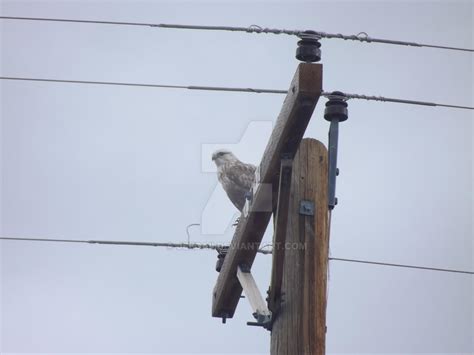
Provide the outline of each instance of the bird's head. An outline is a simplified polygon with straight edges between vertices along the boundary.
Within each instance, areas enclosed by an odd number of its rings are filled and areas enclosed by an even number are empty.
[[[222,149],[218,150],[216,150],[212,155],[212,159],[218,167],[222,165],[227,162],[233,161],[237,161],[238,160],[232,152],[228,150]]]

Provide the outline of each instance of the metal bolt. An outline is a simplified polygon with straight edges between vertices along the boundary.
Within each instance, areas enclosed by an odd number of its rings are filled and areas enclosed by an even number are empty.
[[[300,203],[300,208],[299,213],[305,215],[314,215],[314,204],[312,201],[306,200],[302,200]]]

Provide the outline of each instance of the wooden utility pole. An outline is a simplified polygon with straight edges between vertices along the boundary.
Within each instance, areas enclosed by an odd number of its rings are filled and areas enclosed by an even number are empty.
[[[328,256],[328,211],[327,194],[328,190],[327,179],[327,150],[321,142],[313,139],[304,139],[301,144],[293,163],[286,238],[284,245],[277,245],[276,248],[284,248],[284,260],[281,291],[282,301],[279,311],[273,320],[273,325],[271,337],[271,355],[291,355],[302,354],[321,355],[325,354],[327,270]]]

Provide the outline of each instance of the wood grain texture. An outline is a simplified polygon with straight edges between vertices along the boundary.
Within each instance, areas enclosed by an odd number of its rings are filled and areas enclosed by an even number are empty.
[[[304,139],[294,160],[286,241],[282,287],[283,299],[280,311],[274,321],[271,338],[271,355],[298,355],[302,354],[321,355],[325,354],[327,270],[328,256],[328,241],[327,172],[327,150],[323,144],[313,139]],[[298,212],[301,200],[309,200],[315,203],[314,216],[302,215]]]
[[[264,189],[268,184],[277,185],[281,159],[284,156],[291,159],[295,155],[302,138],[322,91],[322,64],[301,63],[298,67],[268,143],[259,168],[260,174],[260,183],[253,193],[252,205],[263,205],[262,201],[268,200],[268,189]],[[270,219],[272,211],[251,210],[247,216],[241,215],[239,224],[236,230],[213,291],[212,317],[229,318],[233,316],[241,295],[242,289],[236,277],[237,266],[244,264],[251,267],[255,258],[259,246]]]

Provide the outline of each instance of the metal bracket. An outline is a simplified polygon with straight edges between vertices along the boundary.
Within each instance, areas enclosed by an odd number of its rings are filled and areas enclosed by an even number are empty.
[[[239,269],[241,273],[251,273],[251,269],[248,264],[241,264],[240,266],[239,264]]]
[[[220,272],[222,268],[222,266],[224,262],[225,257],[227,254],[229,247],[227,246],[223,246],[217,249],[218,255],[218,259],[216,263],[216,267],[215,268],[217,272]]]
[[[301,200],[300,205],[299,214],[304,215],[312,216],[314,215],[315,205],[314,207],[314,202],[309,200]]]
[[[247,325],[250,326],[257,326],[262,327],[270,331],[272,330],[273,321],[271,316],[261,321],[257,320],[257,322],[247,322]],[[254,315],[255,317],[255,314]]]
[[[336,190],[336,178],[339,174],[339,170],[337,167],[338,143],[339,131],[339,123],[348,120],[348,106],[344,93],[335,91],[331,94],[326,106],[324,116],[325,119],[330,122],[328,142],[328,206],[331,211],[337,205]]]
[[[289,159],[290,154],[283,154],[284,157],[281,162],[278,186],[277,205],[276,211],[274,215],[274,229],[272,259],[272,270],[270,287],[268,291],[267,304],[274,317],[279,311],[281,303],[281,289],[283,277],[283,267],[285,255],[285,246],[288,220],[292,172],[292,159]]]

